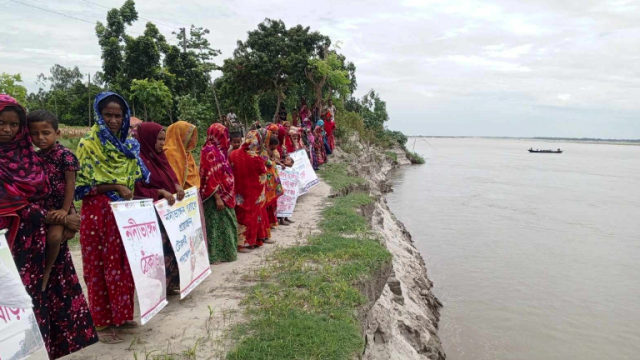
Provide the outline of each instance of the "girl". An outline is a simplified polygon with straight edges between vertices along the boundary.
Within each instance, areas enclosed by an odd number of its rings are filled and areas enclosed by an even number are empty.
[[[55,115],[45,110],[37,110],[28,114],[27,121],[32,142],[40,149],[37,153],[42,160],[52,190],[45,202],[49,218],[56,222],[66,222],[66,219],[73,207],[76,173],[79,169],[78,160],[72,152],[60,144],[56,140],[60,133],[58,127],[58,121]],[[64,236],[65,226],[50,225],[47,234],[46,258],[42,288],[43,292],[46,288],[52,267],[59,254],[61,244]]]

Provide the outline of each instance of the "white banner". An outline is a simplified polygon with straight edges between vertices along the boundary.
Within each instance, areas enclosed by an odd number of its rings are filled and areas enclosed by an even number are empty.
[[[137,293],[141,316],[141,324],[145,324],[162,309],[167,305],[166,294],[166,275],[162,239],[160,229],[151,199],[146,199],[122,202],[112,202],[111,206],[123,241],[132,273]]]
[[[26,307],[13,307],[0,303],[0,359],[21,360],[25,359],[34,360],[49,359],[46,350],[29,298]],[[0,231],[0,287],[4,297],[14,297],[8,292],[15,292],[18,297],[27,296],[4,234],[4,231]]]
[[[177,260],[180,277],[180,295],[182,299],[186,296],[206,278],[211,272],[208,254],[199,203],[198,189],[194,187],[186,190],[184,199],[176,202],[173,206],[169,206],[166,200],[156,201],[155,207],[168,235]],[[210,237],[216,234],[209,234]]]
[[[292,217],[295,208],[300,187],[299,182],[299,174],[292,168],[286,168],[284,169],[279,169],[279,174],[284,193],[277,199],[277,217]]]
[[[306,152],[304,149],[302,149],[289,154],[294,161],[293,169],[297,172],[299,176],[300,188],[299,195],[303,195],[319,182],[319,180],[310,162]]]

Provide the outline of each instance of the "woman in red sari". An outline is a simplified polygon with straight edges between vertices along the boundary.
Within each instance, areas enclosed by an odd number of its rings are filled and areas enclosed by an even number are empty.
[[[55,359],[77,351],[98,341],[96,330],[79,282],[66,241],[61,244],[59,253],[52,268],[46,290],[42,292],[42,286],[45,266],[46,222],[46,214],[45,199],[49,192],[49,184],[41,162],[32,147],[32,143],[28,133],[25,111],[12,97],[0,94],[0,229],[9,228],[8,242],[25,289],[31,298],[37,322],[50,358]],[[68,215],[65,221],[69,227],[72,222],[76,228],[80,225],[79,215]],[[65,240],[71,238],[75,233],[69,229],[65,229]]]
[[[252,248],[256,246],[262,246],[262,242],[258,240],[259,221],[259,217],[265,202],[265,186],[267,170],[264,161],[260,155],[261,149],[261,138],[259,134],[255,129],[246,134],[245,141],[240,149],[232,152],[231,159],[235,184],[236,202],[235,210],[238,223],[238,252],[247,252],[247,248]]]
[[[334,131],[336,127],[336,123],[335,122],[334,117],[331,112],[328,111],[326,115],[326,120],[324,124],[324,128],[326,135],[326,139],[330,149],[332,152],[335,148],[335,140]]]
[[[233,171],[228,158],[228,152],[230,145],[229,130],[221,124],[213,123],[207,131],[207,140],[201,151],[200,176],[201,182],[200,195],[204,203],[204,212],[206,229],[208,234],[209,258],[211,264],[235,261],[237,257],[238,237],[238,223],[234,209],[236,205]]]

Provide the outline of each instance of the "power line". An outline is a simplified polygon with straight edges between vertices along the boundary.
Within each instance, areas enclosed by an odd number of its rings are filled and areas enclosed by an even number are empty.
[[[23,5],[29,7],[37,9],[54,14],[72,19],[87,23],[93,25],[95,25],[98,21],[94,22],[63,13],[49,9],[22,2],[17,0],[9,0],[9,1]],[[143,36],[143,34],[135,32],[129,30],[128,33],[134,35]],[[169,41],[174,41],[178,42],[177,39],[166,40]],[[94,4],[100,6],[102,5]],[[147,20],[150,21],[152,20]],[[177,44],[172,44],[175,45]]]
[[[160,25],[170,28],[175,31],[178,27],[166,24],[164,24],[160,22],[152,20],[139,16],[138,17],[138,18]],[[86,0],[80,0],[86,3],[90,4],[109,10],[113,9],[98,3]]]
[[[8,0],[15,3],[21,4],[25,6],[37,9],[51,13],[62,16],[80,21],[94,25],[95,25],[95,22],[93,22],[83,19],[69,15],[58,12],[48,9],[29,4],[20,1],[14,0]]]

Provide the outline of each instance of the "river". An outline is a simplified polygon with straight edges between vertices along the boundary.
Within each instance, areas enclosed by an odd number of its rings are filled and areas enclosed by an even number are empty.
[[[426,260],[430,278],[435,284],[434,293],[443,303],[439,333],[449,360],[523,359],[566,360],[640,359],[640,146],[491,139],[428,138],[416,141],[415,150],[426,158],[426,165],[405,167],[392,173],[389,177],[395,191],[388,195],[389,206],[412,234],[416,246]],[[529,147],[544,149],[564,149],[564,154],[528,154]]]

